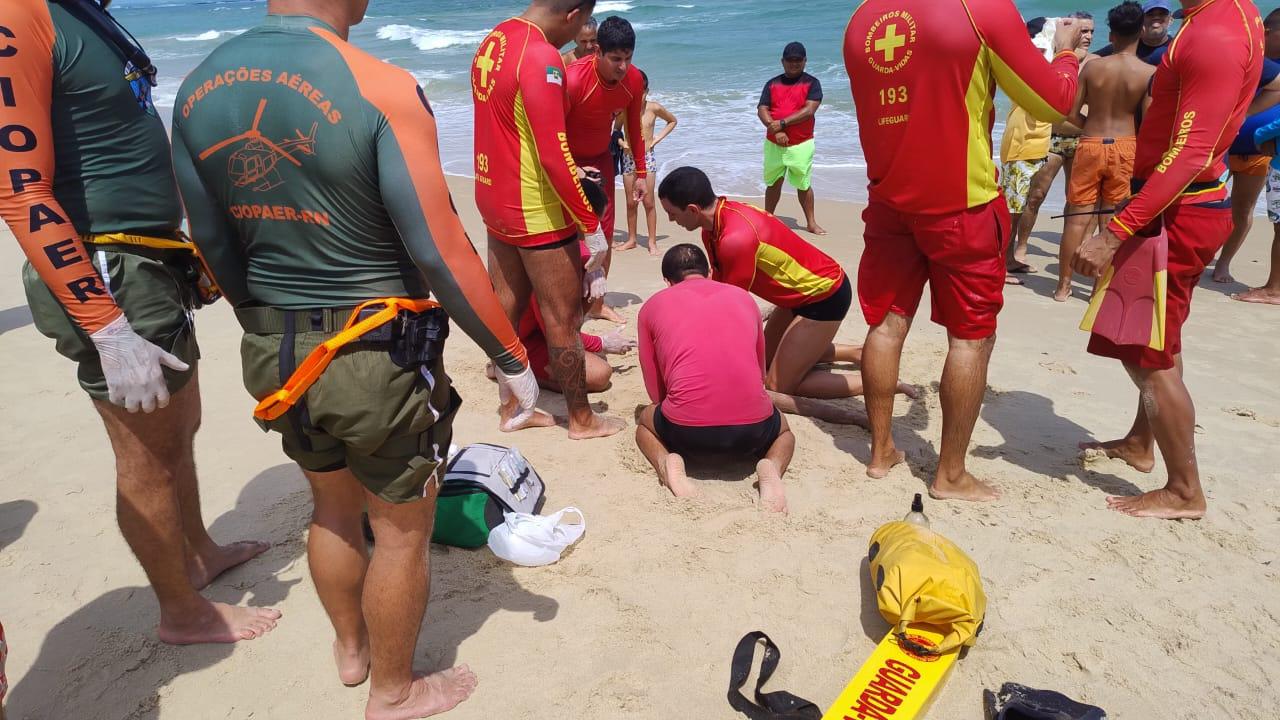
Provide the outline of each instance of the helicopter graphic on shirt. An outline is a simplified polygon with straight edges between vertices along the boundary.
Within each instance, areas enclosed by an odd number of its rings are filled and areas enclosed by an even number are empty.
[[[304,135],[301,130],[294,129],[295,137],[284,140],[274,141],[264,135],[258,128],[266,108],[267,100],[261,99],[252,124],[248,131],[222,141],[200,153],[199,159],[203,161],[218,151],[237,143],[244,143],[228,157],[228,174],[234,186],[240,188],[247,187],[256,192],[268,191],[285,183],[278,169],[279,164],[282,160],[299,167],[303,166],[299,156],[315,156],[318,123],[313,123],[308,134]]]

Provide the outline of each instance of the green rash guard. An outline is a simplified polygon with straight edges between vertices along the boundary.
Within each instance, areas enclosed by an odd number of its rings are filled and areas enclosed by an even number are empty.
[[[525,352],[496,298],[485,269],[454,210],[440,163],[435,122],[426,98],[412,76],[351,46],[323,22],[306,16],[269,15],[263,24],[219,46],[183,83],[174,112],[174,163],[194,238],[226,296],[237,306],[258,305],[290,310],[349,306],[380,297],[436,298],[452,318],[509,375],[526,366]]]
[[[182,220],[165,128],[151,101],[149,84],[142,78],[130,82],[123,52],[57,3],[44,0],[0,0],[0,215],[10,227],[40,278],[81,328],[92,334],[120,315],[85,251],[78,235],[119,232],[171,236]]]

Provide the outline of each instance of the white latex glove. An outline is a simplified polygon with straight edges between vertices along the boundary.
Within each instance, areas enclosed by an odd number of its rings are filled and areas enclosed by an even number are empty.
[[[598,270],[587,272],[584,277],[583,286],[583,296],[592,301],[603,298],[607,291],[607,284],[604,269],[598,269]]]
[[[625,354],[636,347],[637,340],[623,336],[622,331],[626,326],[619,326],[604,335],[600,336],[602,342],[603,350],[606,354]]]
[[[588,274],[601,268],[605,260],[609,246],[608,240],[604,236],[603,230],[598,228],[595,232],[588,235],[585,240],[590,256],[586,263],[585,268]]]
[[[162,371],[162,366],[179,371],[186,371],[190,366],[137,334],[123,315],[90,336],[99,354],[111,402],[133,413],[139,410],[148,413],[168,405],[170,397]]]
[[[495,367],[496,377],[499,386],[500,402],[504,407],[513,395],[516,400],[521,411],[507,421],[500,429],[506,432],[513,431],[534,415],[540,390],[536,377],[531,367],[527,367],[517,375],[511,376]]]

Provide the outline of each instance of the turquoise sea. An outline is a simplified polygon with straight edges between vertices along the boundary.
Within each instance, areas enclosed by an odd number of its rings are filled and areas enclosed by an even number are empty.
[[[809,48],[808,71],[822,81],[826,98],[818,117],[815,188],[820,197],[847,200],[865,199],[865,167],[841,54],[844,28],[857,2],[845,0],[603,0],[595,6],[597,19],[619,14],[632,22],[639,36],[635,62],[650,75],[654,96],[680,118],[678,130],[658,148],[659,169],[692,164],[706,169],[722,192],[754,196],[764,193],[760,173],[762,133],[754,110],[764,82],[778,72],[782,46],[797,39]],[[424,86],[438,117],[446,172],[468,175],[471,168],[471,104],[468,80],[469,64],[476,47],[494,24],[523,10],[524,2],[492,0],[372,0],[365,22],[351,31],[353,43],[412,72]],[[183,77],[220,42],[258,23],[265,12],[264,0],[116,0],[111,10],[139,38],[161,71],[156,101],[167,115]],[[1083,9],[1101,18],[1112,4],[1059,0],[1017,2],[1025,17],[1060,15]],[[1104,28],[1095,42],[1095,48],[1106,44]]]

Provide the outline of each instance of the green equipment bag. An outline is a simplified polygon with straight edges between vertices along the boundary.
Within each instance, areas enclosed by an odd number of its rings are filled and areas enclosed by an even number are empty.
[[[543,481],[517,449],[484,443],[465,446],[450,458],[438,496],[432,542],[461,548],[477,548],[486,545],[491,530],[504,522],[503,513],[510,512],[537,514],[545,501]]]

